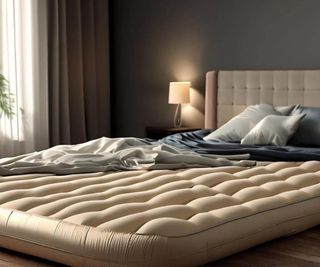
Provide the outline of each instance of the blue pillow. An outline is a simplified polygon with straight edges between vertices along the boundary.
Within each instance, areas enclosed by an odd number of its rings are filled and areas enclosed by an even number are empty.
[[[297,106],[291,113],[291,115],[305,115],[301,121],[298,129],[291,139],[289,143],[290,145],[299,146],[320,146],[320,108],[311,107]]]

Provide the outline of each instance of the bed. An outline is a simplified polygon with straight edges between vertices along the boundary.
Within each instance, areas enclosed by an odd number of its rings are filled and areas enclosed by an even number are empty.
[[[320,163],[316,159],[319,150],[315,149],[306,161],[292,161],[260,162],[255,167],[239,166],[224,166],[213,168],[204,168],[116,171],[55,175],[42,173],[10,175],[1,177],[0,192],[0,246],[6,248],[41,257],[72,266],[198,266],[221,258],[272,239],[302,231],[320,223]],[[266,102],[276,105],[300,104],[319,107],[320,91],[320,71],[212,71],[207,74],[206,83],[206,109],[205,120],[206,128],[216,128],[244,109],[248,105]]]

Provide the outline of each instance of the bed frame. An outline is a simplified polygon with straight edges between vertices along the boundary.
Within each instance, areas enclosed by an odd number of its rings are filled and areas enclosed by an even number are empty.
[[[224,257],[250,247],[275,238],[307,229],[318,224],[320,220],[320,213],[314,213],[314,207],[319,207],[319,197],[315,197],[305,204],[298,203],[284,209],[270,209],[262,214],[236,219],[236,226],[231,222],[221,224],[196,233],[178,236],[146,235],[142,234],[105,231],[95,227],[80,225],[44,216],[22,212],[13,209],[0,207],[0,246],[10,249],[74,266],[141,266],[141,262],[146,266],[194,266]],[[206,87],[206,109],[205,124],[207,128],[214,128],[222,124],[234,115],[242,111],[247,105],[265,102],[277,105],[285,105],[297,103],[310,106],[320,106],[320,71],[212,71],[207,74]],[[293,171],[299,174],[308,167],[313,173],[320,168],[318,162],[311,162],[300,166],[288,165],[288,173]],[[209,177],[216,171],[221,178],[221,170],[202,169],[203,177]],[[265,230],[260,230],[261,226],[256,224],[256,220],[273,225]],[[277,163],[270,169],[281,170],[285,168],[281,163]],[[303,217],[295,217],[298,212],[308,214]],[[281,223],[276,223],[279,217],[285,220]],[[244,170],[245,179],[250,175]],[[284,179],[283,186],[290,186]],[[266,222],[265,217],[269,217],[271,221]],[[258,190],[260,186],[256,186],[253,190]],[[255,168],[247,171],[255,172]],[[228,238],[231,242],[225,242]],[[250,232],[255,230],[254,235]],[[218,240],[219,245],[214,243]]]
[[[268,103],[277,106],[281,106],[297,104],[320,107],[320,70],[303,70],[265,71],[253,71],[211,71],[206,74],[205,128],[214,129],[222,125],[236,115],[243,111],[247,106],[262,103]]]

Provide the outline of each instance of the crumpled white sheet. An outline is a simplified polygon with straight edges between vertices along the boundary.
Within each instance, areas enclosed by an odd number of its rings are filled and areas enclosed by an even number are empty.
[[[0,160],[0,175],[11,175],[16,174],[39,173],[68,174],[95,172],[101,172],[118,170],[163,169],[172,169],[196,167],[209,167],[228,166],[232,165],[237,166],[255,166],[255,161],[248,160],[249,154],[231,156],[211,155],[202,155],[191,151],[183,150],[164,144],[155,144],[139,138],[111,138],[103,137],[88,142],[75,145],[60,145],[41,151],[9,158],[4,158]]]

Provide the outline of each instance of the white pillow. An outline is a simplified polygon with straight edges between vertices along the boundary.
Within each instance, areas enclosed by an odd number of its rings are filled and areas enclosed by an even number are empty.
[[[290,114],[295,108],[299,106],[300,105],[292,105],[288,106],[276,106],[275,109],[276,110],[281,113],[281,114],[286,116],[290,115]]]
[[[260,105],[255,105],[247,107],[244,111],[230,120],[222,126],[213,132],[203,138],[206,141],[215,140],[219,140],[229,142],[240,142],[257,123],[261,120],[268,115],[282,115],[277,111],[276,111],[272,105],[266,104],[258,104]]]
[[[286,145],[288,141],[298,129],[300,121],[305,116],[298,115],[288,116],[268,115],[257,124],[241,141],[241,144],[252,145],[269,145],[282,146]]]

